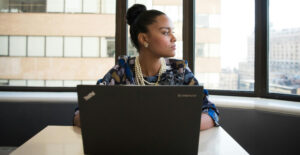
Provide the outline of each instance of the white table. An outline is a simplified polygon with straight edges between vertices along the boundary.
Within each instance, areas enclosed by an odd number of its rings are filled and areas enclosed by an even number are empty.
[[[40,132],[25,143],[12,152],[11,155],[83,155],[83,148],[82,141],[81,132],[80,128],[71,126],[48,126]],[[225,130],[221,127],[216,127],[211,129],[200,132],[199,150],[197,154],[206,155],[241,155],[248,154]]]

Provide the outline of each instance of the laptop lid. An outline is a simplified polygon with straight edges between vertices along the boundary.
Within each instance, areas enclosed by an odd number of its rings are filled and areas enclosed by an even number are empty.
[[[78,85],[77,87],[82,133],[84,152],[87,154],[169,154],[188,154],[190,155],[197,154],[198,148],[203,92],[203,86],[120,86]]]

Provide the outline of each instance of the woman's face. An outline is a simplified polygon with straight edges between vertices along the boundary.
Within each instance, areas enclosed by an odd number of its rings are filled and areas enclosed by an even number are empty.
[[[173,33],[173,25],[169,18],[165,15],[159,15],[161,16],[157,16],[155,22],[147,27],[148,28],[148,32],[146,33],[147,37],[147,41],[150,45],[148,47],[150,51],[152,51],[154,55],[156,55],[160,57],[171,57],[175,56],[176,44],[175,46],[176,39]]]

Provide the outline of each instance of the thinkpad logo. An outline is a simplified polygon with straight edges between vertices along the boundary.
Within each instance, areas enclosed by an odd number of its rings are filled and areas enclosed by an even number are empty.
[[[92,98],[92,97],[96,95],[94,91],[91,92],[87,95],[83,97],[85,101],[87,101]]]

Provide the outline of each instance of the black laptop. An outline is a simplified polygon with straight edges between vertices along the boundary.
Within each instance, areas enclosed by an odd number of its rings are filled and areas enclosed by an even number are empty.
[[[203,86],[110,86],[88,85],[78,85],[77,88],[80,113],[84,153],[87,154],[134,154],[145,155],[143,154],[156,155],[161,154],[165,155],[169,154],[184,155],[196,155],[198,151],[199,138],[203,91]]]

